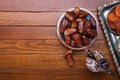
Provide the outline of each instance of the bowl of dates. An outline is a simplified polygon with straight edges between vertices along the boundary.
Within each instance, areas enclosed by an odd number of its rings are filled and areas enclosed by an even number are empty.
[[[77,7],[70,9],[69,10],[64,12],[61,16],[58,22],[57,27],[57,33],[58,37],[63,44],[67,47],[74,50],[81,50],[86,48],[90,46],[95,40],[97,35],[98,23],[95,17],[91,12],[86,9]]]

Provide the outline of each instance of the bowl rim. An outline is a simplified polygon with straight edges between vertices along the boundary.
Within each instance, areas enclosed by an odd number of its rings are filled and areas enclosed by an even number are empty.
[[[83,47],[77,48],[72,47],[66,44],[65,42],[61,37],[60,30],[60,26],[61,22],[65,15],[65,11],[60,17],[57,24],[57,34],[60,41],[68,48],[74,50],[82,50],[87,48],[92,45],[95,41],[97,36],[91,41],[89,45]],[[90,14],[95,20],[96,24],[96,29],[98,35],[98,22],[96,18],[93,14],[93,13],[88,10],[84,8],[79,7],[80,9],[81,10],[86,12]],[[70,8],[72,9],[70,9],[66,11],[71,11],[75,8]]]

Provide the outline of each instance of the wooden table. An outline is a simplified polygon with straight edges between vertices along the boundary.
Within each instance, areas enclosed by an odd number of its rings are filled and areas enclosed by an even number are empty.
[[[98,19],[97,12],[97,8],[102,5],[106,3],[112,2],[114,0],[86,0],[88,1],[82,0],[0,0],[0,80],[118,80],[120,79],[114,62],[110,51],[108,46],[102,29],[100,24],[99,23],[99,28],[97,40],[95,42],[90,48],[92,50],[98,50],[104,53],[109,60],[110,60],[111,66],[110,66],[113,71],[114,71],[116,76],[114,78],[110,76],[106,73],[93,73],[88,70],[85,65],[86,53],[85,51],[76,51],[74,56],[75,60],[75,66],[70,68],[64,59],[62,54],[68,50],[59,40],[57,36],[56,29],[57,22],[62,13],[67,10],[73,7],[79,6],[87,9],[93,12],[96,16]]]

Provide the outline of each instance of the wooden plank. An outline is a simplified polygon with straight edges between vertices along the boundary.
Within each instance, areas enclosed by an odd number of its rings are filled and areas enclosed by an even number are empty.
[[[1,35],[0,39],[57,39],[56,28],[57,27],[1,27],[0,30],[0,37]]]
[[[28,54],[26,53],[31,54],[39,54],[50,55],[54,55],[52,54],[56,55],[60,55],[64,53],[68,50],[59,40],[0,40],[0,52],[1,52],[0,54],[14,54],[19,53],[16,55],[23,54]],[[92,50],[96,50],[101,51],[105,54],[110,54],[110,52],[107,45],[106,41],[104,40],[100,41],[102,40],[96,40],[94,44],[92,46],[91,45],[89,49]],[[75,53],[79,54],[83,53],[86,54],[86,52],[84,51],[76,51]],[[94,46],[99,46],[99,50],[97,47]]]
[[[0,25],[6,26],[4,25],[13,26],[21,26],[19,27],[26,26],[43,26],[41,27],[46,26],[48,26],[46,27],[51,26],[56,26],[58,21],[60,17],[63,13],[64,12],[0,12]],[[97,19],[97,12],[92,12],[96,17]]]
[[[5,27],[0,27],[0,39],[58,39],[57,34],[57,28],[55,27],[15,27],[5,26],[7,27],[3,26]],[[100,25],[98,31],[98,35],[97,39],[104,39],[103,32],[101,32],[101,28]]]
[[[37,12],[39,13],[33,12],[0,12],[0,25],[7,25],[11,26],[11,25],[26,26],[44,26],[42,25],[47,26],[51,26],[49,25],[53,26],[52,25],[56,26],[59,19],[59,18],[63,12]]]
[[[39,55],[35,54],[33,55],[27,54],[23,54],[25,55],[0,55],[0,69],[33,69],[31,68],[36,69],[47,69],[47,68],[51,69],[55,68],[53,69],[59,69],[66,68],[64,69],[69,68],[73,69],[82,68],[86,68],[85,63],[86,55],[83,54],[79,55],[75,54],[74,56],[75,62],[75,66],[73,68],[69,67],[67,62],[64,59],[62,55],[45,55],[37,54]],[[116,68],[111,55],[109,54],[105,56],[107,57],[106,58],[110,61],[111,65],[112,70],[113,69],[117,69]]]
[[[90,10],[96,10],[97,8],[98,7],[106,3],[109,3],[113,1],[114,0],[90,0],[86,1],[82,0],[65,0],[67,1],[63,0],[56,0],[58,1],[54,0],[49,0],[49,3],[48,0],[28,0],[30,1],[24,0],[7,0],[3,1],[5,0],[0,0],[0,11],[63,11],[73,7],[76,7],[77,6],[86,8]],[[90,4],[95,3],[92,5]]]
[[[73,69],[67,70],[63,69],[62,71],[62,69],[58,70],[49,70],[39,69],[41,70],[37,69],[39,70],[0,70],[0,79],[3,80],[9,80],[7,79],[12,80],[97,80],[95,79],[100,80],[118,80],[120,79],[118,73],[119,72],[114,71],[116,75],[115,77],[112,77],[106,73],[93,73],[87,70],[88,69],[83,70],[85,69],[81,69],[71,70]]]

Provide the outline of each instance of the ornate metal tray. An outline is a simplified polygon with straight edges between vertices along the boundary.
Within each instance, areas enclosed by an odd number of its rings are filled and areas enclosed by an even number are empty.
[[[114,59],[114,61],[116,64],[119,74],[120,76],[120,52],[118,48],[119,48],[120,44],[118,44],[120,41],[120,36],[115,35],[109,28],[108,25],[107,20],[107,16],[109,12],[110,12],[112,8],[119,4],[120,4],[120,0],[115,0],[117,1],[113,1],[113,2],[108,4],[104,4],[104,5],[99,7],[98,9],[98,13],[100,21],[101,21],[102,27],[104,31],[104,33],[107,39],[108,45],[110,49]]]

